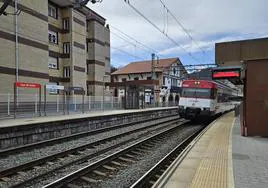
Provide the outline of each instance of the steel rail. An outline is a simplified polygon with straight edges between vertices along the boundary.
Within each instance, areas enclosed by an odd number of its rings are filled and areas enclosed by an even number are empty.
[[[164,157],[156,164],[149,170],[139,179],[133,184],[132,185],[130,188],[141,188],[150,187],[150,182],[152,178],[155,178],[154,175],[159,175],[163,174],[159,171],[161,170],[165,170],[168,169],[164,166],[169,165],[170,165],[174,158],[174,157],[179,156],[178,158],[180,158],[184,152],[184,150],[191,146],[190,144],[194,138],[196,138],[198,135],[203,129],[204,128],[201,128],[185,139],[169,153]]]
[[[176,129],[181,128],[184,126],[182,125],[187,125],[188,121],[179,125],[174,126],[166,130],[162,131],[142,140],[138,141],[138,142],[131,145],[112,154],[101,159],[78,170],[55,181],[42,187],[45,188],[55,188],[62,187],[67,184],[74,181],[75,180],[84,175],[89,173],[103,165],[117,158],[122,155],[123,155],[132,150],[144,144],[145,143],[157,138],[158,137],[168,133]]]
[[[98,129],[70,135],[62,137],[46,140],[39,142],[34,143],[21,146],[13,148],[8,149],[0,150],[0,158],[5,157],[12,154],[16,154],[20,152],[23,152],[31,150],[36,149],[43,147],[61,143],[76,139],[84,137],[89,136],[96,134],[105,132],[122,128],[131,126],[137,124],[153,121],[160,119],[171,117],[175,117],[179,115],[170,115],[172,116],[162,117],[156,118],[152,120],[144,120],[127,123],[109,127],[103,128]]]
[[[22,171],[47,162],[62,157],[66,156],[70,154],[76,153],[87,148],[91,148],[95,146],[124,136],[137,132],[145,130],[154,126],[160,125],[165,123],[169,123],[176,122],[181,118],[175,118],[177,119],[168,120],[150,125],[145,127],[143,127],[133,130],[129,131],[119,134],[108,137],[104,139],[102,139],[89,143],[83,145],[67,150],[41,158],[13,167],[6,169],[0,171],[0,178],[2,177],[9,176],[19,171]]]

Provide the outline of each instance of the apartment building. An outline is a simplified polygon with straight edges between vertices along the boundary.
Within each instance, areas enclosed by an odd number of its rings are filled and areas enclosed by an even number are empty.
[[[154,96],[157,102],[168,102],[166,101],[174,102],[179,100],[180,92],[180,88],[182,79],[188,74],[181,62],[179,58],[169,58],[167,59],[160,59],[154,63],[154,79],[152,79],[152,61],[133,62],[112,73],[112,83],[111,85],[115,87],[115,92],[120,98],[124,97],[125,93],[124,82],[127,85],[134,85],[137,87],[144,88],[143,94],[145,92],[146,101],[148,102],[150,97]]]
[[[0,93],[13,93],[13,86],[16,81],[23,82],[38,83],[42,85],[49,84],[53,84],[62,85],[66,88],[77,87],[82,87],[88,95],[101,96],[103,93],[103,82],[110,82],[110,33],[109,28],[104,18],[89,8],[85,6],[77,8],[73,6],[75,1],[71,0],[20,0],[17,5],[19,11],[17,11],[18,15],[14,15],[15,9],[15,3],[13,0],[6,10],[7,15],[0,15]],[[74,91],[73,94],[80,94],[80,91]],[[16,43],[16,33],[18,33],[18,39]],[[4,1],[0,0],[0,7]]]

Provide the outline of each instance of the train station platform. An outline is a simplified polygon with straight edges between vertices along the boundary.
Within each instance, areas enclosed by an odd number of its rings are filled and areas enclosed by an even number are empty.
[[[42,117],[36,118],[38,117],[20,119],[16,119],[0,120],[0,149],[5,149],[19,146],[27,144],[31,144],[37,142],[42,142],[50,139],[54,139],[71,135],[77,135],[95,131],[108,128],[109,127],[121,127],[134,125],[136,123],[140,123],[148,121],[152,121],[163,118],[179,118],[178,111],[178,107],[161,107],[157,108],[140,109],[126,110],[102,111],[82,114],[68,115]]]
[[[38,117],[24,118],[10,119],[6,119],[0,120],[0,129],[6,127],[10,127],[27,125],[31,124],[55,122],[59,121],[74,120],[87,118],[91,118],[98,117],[103,116],[101,117],[125,114],[139,113],[153,111],[159,111],[167,109],[177,109],[177,107],[157,107],[157,108],[137,109],[120,110],[104,111],[97,111],[88,113],[80,114],[75,114],[65,115]]]
[[[233,187],[240,188],[267,188],[268,182],[268,138],[244,137],[240,136],[240,124],[239,117],[234,117],[234,112],[229,112],[209,125],[203,135],[197,140],[192,142],[191,148],[182,160],[178,158],[161,177],[154,187],[175,188],[229,188]]]

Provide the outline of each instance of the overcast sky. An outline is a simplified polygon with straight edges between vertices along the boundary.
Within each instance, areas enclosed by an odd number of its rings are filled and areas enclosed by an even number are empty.
[[[107,23],[111,25],[111,64],[117,67],[122,66],[134,61],[146,60],[151,58],[151,53],[155,50],[160,56],[160,58],[173,57],[179,57],[184,64],[197,64],[214,63],[214,56],[215,52],[214,47],[216,42],[246,39],[264,37],[268,36],[268,0],[162,0],[195,40],[193,42],[185,33],[171,16],[164,8],[159,0],[129,0],[129,2],[141,12],[171,38],[176,44],[172,42],[162,34],[143,18],[139,15],[127,4],[122,0],[103,0],[103,2],[94,4],[88,3],[89,7],[107,19]],[[127,38],[116,29],[119,29],[133,38],[151,48],[150,50],[140,46],[137,42],[133,41],[130,43],[120,38],[125,38],[129,41],[132,40]]]

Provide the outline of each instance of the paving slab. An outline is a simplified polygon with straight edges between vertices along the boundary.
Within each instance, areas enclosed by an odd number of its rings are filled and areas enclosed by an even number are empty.
[[[233,155],[232,153],[233,160],[234,174],[235,188],[268,188],[268,138],[256,137],[244,137],[240,135],[240,121],[237,117],[233,128],[232,139],[232,143]]]

